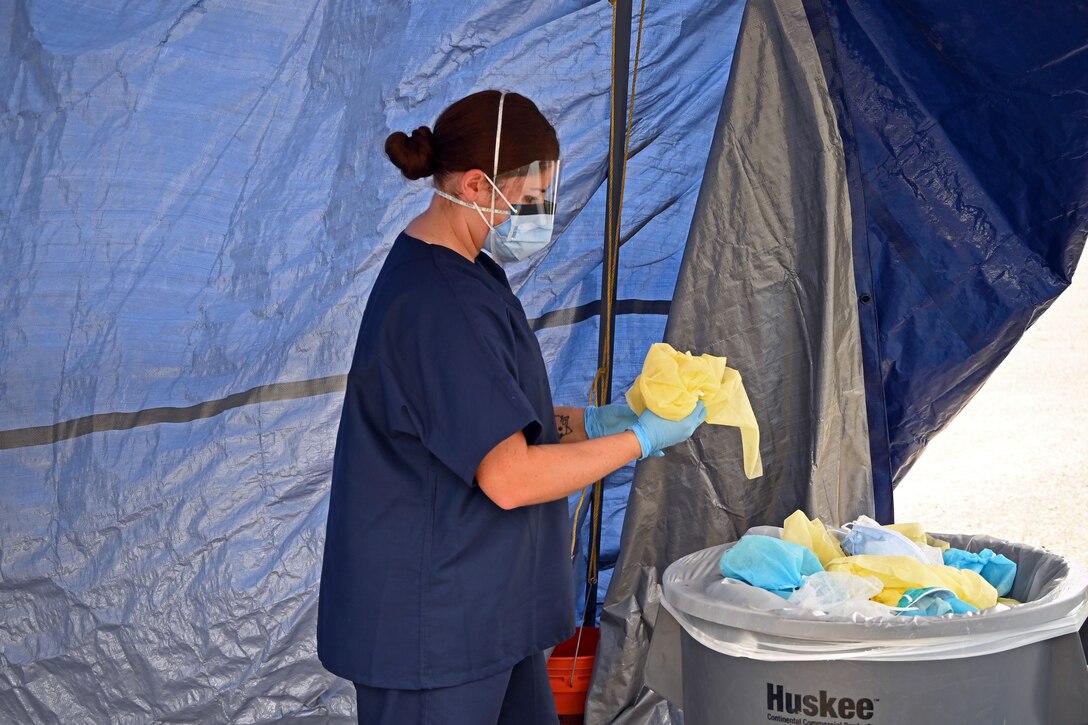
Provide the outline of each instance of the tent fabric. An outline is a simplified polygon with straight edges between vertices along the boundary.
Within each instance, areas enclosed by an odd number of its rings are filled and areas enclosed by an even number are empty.
[[[619,560],[601,619],[601,635],[586,722],[672,722],[668,705],[644,685],[642,668],[659,605],[662,573],[669,563],[689,553],[738,537],[751,526],[782,522],[801,503],[813,516],[836,524],[873,510],[864,386],[853,272],[850,204],[846,187],[842,143],[801,0],[749,0],[667,327],[666,340],[678,349],[726,356],[742,376],[760,427],[764,476],[750,481],[744,477],[740,440],[736,430],[706,427],[667,457],[640,463],[624,521]]]
[[[495,86],[524,92],[555,120],[563,148],[562,235],[548,253],[509,270],[544,350],[557,403],[584,404],[596,369],[610,84],[611,6],[606,0],[530,3],[345,2],[98,2],[23,0],[0,4],[0,551],[0,721],[224,722],[353,721],[352,687],[322,670],[314,654],[315,605],[332,455],[344,382],[364,303],[385,253],[402,226],[430,199],[427,182],[406,182],[380,151],[386,134],[432,123],[448,102],[474,91]],[[744,3],[681,2],[658,8],[645,22],[624,206],[614,389],[620,395],[635,376],[650,343],[661,338]],[[609,480],[605,564],[616,557],[619,525],[632,468]]]
[[[805,1],[838,114],[848,154],[848,179],[854,217],[855,273],[861,301],[872,463],[878,516],[885,524],[893,521],[892,491],[930,440],[963,408],[1030,325],[1069,284],[1088,235],[1088,137],[1084,132],[1088,103],[1081,89],[1088,87],[1088,3],[1055,1],[1025,5],[1014,0],[958,2],[916,0],[906,3]]]
[[[743,372],[766,438],[762,452],[768,468],[762,490],[730,478],[738,462],[712,432],[697,436],[684,459],[641,464],[627,510],[616,571],[606,601],[587,722],[676,722],[675,709],[643,685],[642,664],[658,607],[661,573],[676,557],[735,537],[751,524],[777,524],[789,511],[788,500],[837,523],[869,507],[890,522],[893,487],[926,444],[965,404],[1032,322],[1069,283],[1088,231],[1088,137],[1083,132],[1088,102],[1079,91],[1088,79],[1088,9],[1081,3],[1034,6],[1027,14],[1019,3],[894,3],[750,0],[667,328],[667,341],[726,355]],[[795,298],[776,299],[776,271],[796,287]],[[804,351],[822,351],[794,369],[790,343]],[[862,498],[851,501],[861,475],[873,479]],[[796,267],[781,265],[782,247],[795,253]],[[797,318],[806,324],[795,330],[779,333]],[[791,456],[811,445],[811,460]],[[781,386],[768,397],[767,379]],[[853,280],[836,273],[850,265]]]

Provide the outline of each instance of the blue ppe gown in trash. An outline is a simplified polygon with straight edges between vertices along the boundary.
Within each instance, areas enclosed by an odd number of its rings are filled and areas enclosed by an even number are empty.
[[[328,670],[353,682],[375,688],[422,689],[452,686],[493,676],[573,634],[573,586],[569,557],[569,517],[566,499],[504,511],[487,497],[473,478],[482,459],[499,443],[520,430],[530,445],[559,442],[548,379],[539,345],[501,267],[483,253],[472,262],[453,251],[401,234],[393,245],[370,293],[349,374],[335,452],[320,592],[317,634],[319,658]]]
[[[748,534],[742,537],[737,543],[722,554],[719,564],[720,573],[725,577],[736,579],[787,598],[804,583],[808,576],[824,570],[815,554],[807,547],[768,536]]]
[[[1006,597],[1011,591],[1016,580],[1017,564],[1004,556],[986,548],[979,552],[971,552],[960,549],[951,548],[943,552],[943,560],[945,565],[964,570],[969,570],[978,573],[996,589],[999,597]]]

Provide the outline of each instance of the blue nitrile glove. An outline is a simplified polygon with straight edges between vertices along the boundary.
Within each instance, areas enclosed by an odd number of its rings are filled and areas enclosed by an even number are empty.
[[[587,437],[591,439],[623,432],[629,429],[638,420],[638,416],[632,411],[626,402],[620,402],[598,407],[594,406],[589,406],[585,409],[584,420]],[[664,453],[658,449],[650,453],[654,457],[663,457]]]
[[[699,425],[706,419],[707,411],[703,401],[698,401],[694,411],[686,417],[678,421],[673,421],[660,417],[647,408],[629,429],[634,432],[639,441],[642,451],[641,461],[655,451],[673,446],[688,439]]]
[[[626,431],[637,421],[638,417],[624,401],[601,406],[588,406],[585,410],[584,417],[585,429],[589,440]]]

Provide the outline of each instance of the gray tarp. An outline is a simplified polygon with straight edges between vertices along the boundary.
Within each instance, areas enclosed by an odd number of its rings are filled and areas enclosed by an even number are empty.
[[[620,557],[601,619],[601,636],[586,723],[675,723],[675,710],[644,685],[643,664],[659,605],[662,571],[679,557],[738,537],[751,526],[779,522],[805,501],[808,513],[834,525],[871,512],[873,507],[847,193],[841,140],[801,0],[749,0],[666,331],[666,340],[678,348],[723,355],[741,372],[760,425],[765,476],[752,482],[744,479],[737,430],[704,427],[687,446],[660,460],[650,459],[638,467],[623,529]]]

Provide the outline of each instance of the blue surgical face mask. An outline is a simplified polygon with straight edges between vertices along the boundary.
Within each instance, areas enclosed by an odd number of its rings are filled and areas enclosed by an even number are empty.
[[[547,247],[551,242],[554,225],[554,213],[550,211],[535,213],[518,213],[518,207],[511,205],[511,209],[486,208],[466,202],[440,190],[436,190],[436,194],[454,203],[475,209],[489,228],[483,247],[499,263],[511,263],[525,259]],[[490,213],[493,220],[495,214],[508,216],[502,223],[493,225],[486,213]]]
[[[526,213],[515,207],[515,213],[510,214],[506,220],[495,226],[489,225],[490,229],[483,246],[498,263],[510,263],[523,260],[544,249],[551,243],[554,221],[554,212],[546,212],[542,210],[536,213]],[[477,209],[486,223],[482,210]]]
[[[434,193],[463,207],[475,209],[489,230],[483,242],[483,248],[498,262],[504,264],[526,259],[552,243],[552,233],[555,223],[555,213],[518,213],[516,208],[508,210],[482,207],[460,199],[439,189],[435,189]],[[506,214],[506,220],[497,224],[491,225],[496,214]],[[491,221],[488,216],[484,212],[491,212]]]
[[[500,263],[508,263],[523,260],[544,249],[550,244],[554,215],[539,215],[548,218],[546,222],[542,221],[532,226],[526,224],[527,220],[520,217],[512,217],[492,229],[485,240],[484,248]]]

